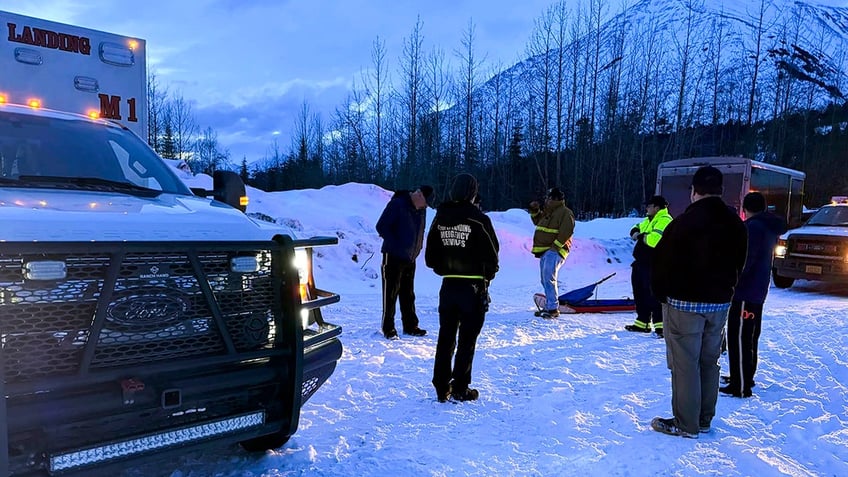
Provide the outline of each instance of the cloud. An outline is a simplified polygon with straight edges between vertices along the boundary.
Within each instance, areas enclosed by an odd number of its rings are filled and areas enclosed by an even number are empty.
[[[312,81],[301,79],[263,85],[255,89],[245,89],[235,93],[232,98],[223,98],[215,103],[197,104],[195,111],[200,127],[210,126],[218,132],[219,142],[229,148],[233,161],[240,161],[243,156],[250,162],[260,159],[267,153],[269,145],[276,141],[282,150],[286,152],[304,103],[308,103],[310,114],[319,114],[325,123],[329,122],[336,106],[340,104],[348,93],[350,83],[342,78]]]
[[[362,69],[372,67],[371,54],[374,40],[379,36],[386,44],[386,60],[390,75],[397,71],[404,44],[418,18],[422,21],[425,52],[438,45],[452,62],[470,18],[477,27],[479,58],[512,60],[522,51],[535,19],[552,0],[431,0],[425,3],[404,0],[194,0],[187,2],[168,0],[146,0],[144,8],[128,8],[125,3],[108,0],[90,0],[86,2],[3,0],[3,10],[146,39],[148,70],[155,72],[162,88],[178,92],[194,104],[198,125],[215,129],[221,142],[235,156],[247,155],[250,160],[261,157],[275,137],[285,149],[304,101],[328,123],[336,107],[341,106],[355,82],[361,85]]]
[[[274,82],[261,85],[257,87],[248,87],[240,88],[233,96],[232,102],[237,106],[253,103],[272,101],[276,98],[283,98],[288,96],[317,97],[327,90],[338,89],[349,90],[352,82],[341,77],[336,78],[311,80],[303,78],[296,78],[281,82]]]

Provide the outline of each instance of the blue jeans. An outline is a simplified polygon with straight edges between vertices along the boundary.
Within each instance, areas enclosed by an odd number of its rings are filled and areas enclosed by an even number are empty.
[[[541,281],[546,297],[546,303],[545,310],[551,310],[558,309],[559,304],[558,297],[558,286],[557,279],[558,271],[566,259],[557,252],[552,250],[548,250],[540,257],[540,269]]]

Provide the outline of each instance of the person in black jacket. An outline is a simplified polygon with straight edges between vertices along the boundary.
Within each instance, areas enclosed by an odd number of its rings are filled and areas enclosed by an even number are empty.
[[[477,400],[480,392],[470,388],[473,361],[477,339],[482,328],[489,302],[488,285],[498,270],[499,243],[490,219],[473,204],[478,188],[476,179],[472,175],[463,173],[454,179],[450,192],[450,201],[439,206],[428,233],[425,254],[425,264],[443,279],[439,295],[439,317],[440,325],[436,351],[432,383],[439,401],[444,402],[450,398],[457,401]],[[451,362],[455,351],[456,355],[452,369]]]
[[[654,252],[654,265],[651,281],[653,294],[663,305],[664,329],[668,366],[671,370],[673,418],[654,418],[650,424],[655,431],[682,437],[698,438],[700,432],[709,432],[715,410],[719,385],[719,361],[723,332],[735,286],[745,264],[747,248],[747,230],[735,211],[722,201],[723,175],[716,167],[705,166],[698,169],[693,176],[690,196],[692,203],[668,225]]]
[[[756,371],[758,342],[761,330],[763,305],[767,295],[770,283],[773,255],[779,236],[788,230],[784,219],[767,211],[765,198],[760,192],[751,192],[743,198],[743,211],[746,218],[745,223],[748,233],[748,252],[746,262],[735,291],[728,316],[727,333],[727,344],[729,364],[728,385],[718,388],[720,392],[737,397],[751,397],[754,384],[754,375]]]
[[[415,306],[414,284],[416,260],[422,248],[428,202],[433,196],[433,188],[427,185],[423,185],[414,191],[402,190],[396,192],[383,211],[376,225],[377,232],[383,238],[382,253],[382,288],[383,308],[381,328],[384,336],[388,339],[399,339],[395,324],[396,305],[399,300],[404,334],[415,336],[425,336],[427,331],[420,328]]]

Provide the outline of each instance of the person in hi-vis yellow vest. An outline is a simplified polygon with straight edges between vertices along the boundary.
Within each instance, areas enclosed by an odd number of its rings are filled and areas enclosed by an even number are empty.
[[[647,217],[630,230],[631,238],[636,242],[633,251],[634,261],[631,266],[631,281],[637,316],[633,324],[624,326],[627,331],[651,333],[651,321],[658,337],[663,337],[663,322],[661,305],[651,292],[651,280],[653,253],[655,248],[661,239],[664,230],[672,220],[666,199],[656,194],[645,203]]]

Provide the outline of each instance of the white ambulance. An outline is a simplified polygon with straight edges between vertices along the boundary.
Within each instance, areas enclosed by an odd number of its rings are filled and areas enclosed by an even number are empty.
[[[0,101],[36,106],[118,121],[147,142],[145,40],[0,11],[0,23],[3,33],[0,43]]]
[[[168,459],[211,442],[237,442],[251,452],[281,447],[297,429],[301,405],[331,376],[341,355],[340,328],[322,321],[321,307],[337,302],[340,296],[316,288],[311,266],[312,247],[337,244],[335,236],[295,239],[277,224],[261,223],[238,210],[245,187],[236,173],[216,171],[213,191],[189,189],[146,143],[144,41],[0,11],[4,31],[0,46],[0,476],[61,476],[117,475],[119,470],[136,459]]]

